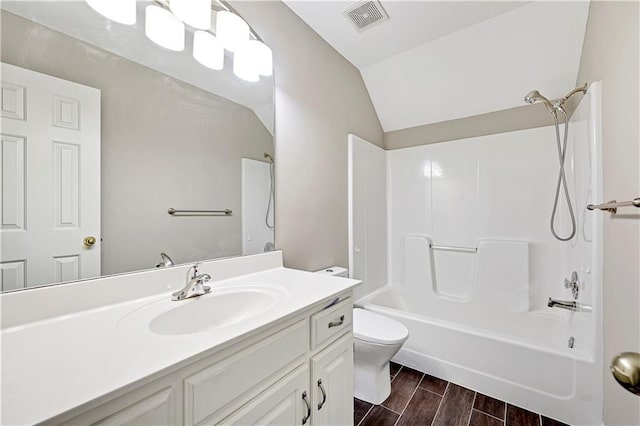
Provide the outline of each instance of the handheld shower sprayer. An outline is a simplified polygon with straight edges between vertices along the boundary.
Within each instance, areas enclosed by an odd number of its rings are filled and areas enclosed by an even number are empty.
[[[269,169],[270,183],[268,201],[265,216],[265,224],[268,229],[274,229],[275,223],[270,223],[269,219],[270,213],[273,214],[272,210],[272,206],[274,203],[275,192],[274,169],[274,160],[273,156],[265,152],[263,156],[269,163]],[[265,246],[265,251],[267,251],[267,246]]]
[[[556,187],[555,198],[550,221],[550,228],[551,232],[555,238],[561,241],[569,241],[575,236],[577,227],[572,203],[569,192],[565,174],[564,166],[568,140],[568,132],[569,126],[568,119],[568,115],[564,108],[564,103],[575,94],[581,92],[586,94],[588,86],[586,82],[583,86],[574,89],[562,98],[552,101],[542,95],[536,90],[531,91],[524,97],[524,101],[529,104],[539,102],[543,102],[552,115],[554,121],[558,154],[560,168]],[[555,220],[558,208],[561,188],[564,192],[571,223],[571,233],[566,237],[562,237],[556,232],[555,225]],[[562,113],[564,117],[564,141],[561,140],[557,111]]]
[[[553,105],[549,99],[540,94],[538,90],[533,90],[524,97],[524,101],[529,104],[533,104],[537,102],[541,102],[545,104],[545,105],[549,110],[552,114],[555,114],[555,110]]]

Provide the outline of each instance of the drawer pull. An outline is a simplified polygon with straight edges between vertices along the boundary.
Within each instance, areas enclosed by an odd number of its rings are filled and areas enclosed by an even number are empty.
[[[341,315],[339,321],[329,322],[328,327],[328,328],[337,327],[343,325],[345,317],[344,315]]]
[[[318,410],[320,410],[322,408],[326,401],[326,393],[324,388],[322,384],[322,380],[318,378],[317,385],[320,389],[321,390],[323,399],[322,400],[318,405]]]
[[[305,390],[302,394],[302,398],[305,403],[307,409],[307,413],[305,417],[302,420],[302,425],[306,424],[309,419],[311,415],[311,408],[309,400],[307,398],[307,393]]]

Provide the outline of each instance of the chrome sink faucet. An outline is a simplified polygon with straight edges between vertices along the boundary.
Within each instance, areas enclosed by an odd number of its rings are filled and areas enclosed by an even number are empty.
[[[172,294],[172,301],[178,301],[199,296],[209,293],[211,290],[211,286],[206,286],[203,284],[211,280],[211,276],[208,274],[198,274],[198,268],[201,264],[196,262],[187,272],[185,287],[173,293]]]

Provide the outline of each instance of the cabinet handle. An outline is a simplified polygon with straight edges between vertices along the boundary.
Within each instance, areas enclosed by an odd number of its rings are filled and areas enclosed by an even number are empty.
[[[302,425],[306,424],[309,419],[311,415],[311,408],[309,400],[307,398],[307,393],[305,390],[302,394],[302,398],[305,403],[307,409],[307,413],[305,417],[302,420]]]
[[[324,388],[322,384],[322,380],[318,378],[317,385],[320,389],[321,390],[323,399],[322,400],[318,405],[318,410],[320,410],[322,408],[326,401],[326,393]]]
[[[340,326],[344,323],[345,316],[343,315],[341,315],[339,321],[331,322],[329,322],[328,327],[329,328]]]

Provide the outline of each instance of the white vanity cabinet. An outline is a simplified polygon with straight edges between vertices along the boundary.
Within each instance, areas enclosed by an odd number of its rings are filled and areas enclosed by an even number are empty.
[[[310,417],[309,382],[309,369],[306,364],[302,364],[248,403],[217,424],[232,425],[293,425],[310,424]]]
[[[353,338],[352,333],[348,333],[311,358],[311,365],[313,396],[313,425],[344,425],[353,423]]]
[[[97,422],[95,426],[116,425],[166,425],[175,424],[177,419],[176,406],[176,395],[175,391],[172,387],[168,387],[147,397],[135,402],[102,420]],[[102,407],[108,410],[109,407]],[[73,421],[69,423],[77,423]]]
[[[349,292],[341,295],[340,301],[327,308],[328,299],[288,319],[281,321],[212,355],[196,361],[106,402],[85,408],[84,414],[67,417],[51,423],[114,425],[284,425],[351,425],[353,421],[353,364],[352,299]]]

